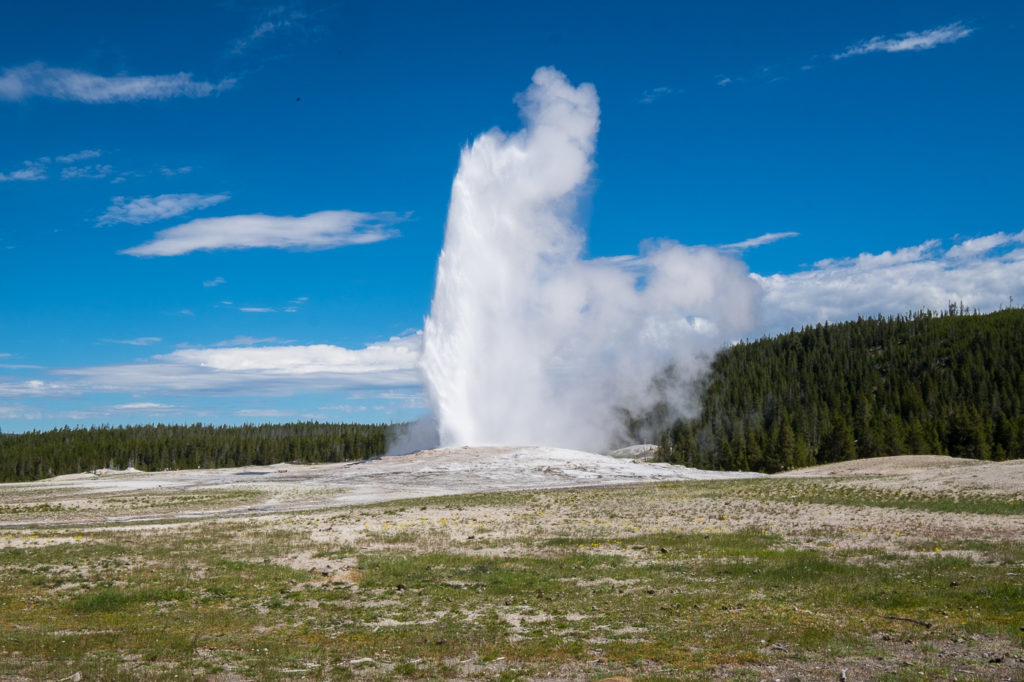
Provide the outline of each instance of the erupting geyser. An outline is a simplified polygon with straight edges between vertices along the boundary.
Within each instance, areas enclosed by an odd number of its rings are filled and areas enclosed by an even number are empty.
[[[619,407],[639,413],[663,401],[678,414],[690,413],[696,408],[686,387],[703,372],[712,351],[750,329],[760,292],[742,263],[710,247],[693,248],[666,241],[644,243],[639,256],[599,259],[584,259],[585,233],[575,221],[578,195],[591,173],[599,118],[598,98],[593,84],[571,85],[560,71],[541,67],[518,102],[525,127],[511,136],[492,129],[463,150],[453,189],[431,311],[425,323],[422,365],[438,425],[441,445],[555,445],[599,452],[623,436]],[[673,387],[655,380],[671,365]]]

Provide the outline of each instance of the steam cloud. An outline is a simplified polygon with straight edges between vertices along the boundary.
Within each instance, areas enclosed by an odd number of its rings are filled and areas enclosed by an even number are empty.
[[[599,118],[598,96],[592,84],[571,85],[563,74],[550,67],[535,72],[531,86],[517,100],[526,127],[511,135],[492,129],[463,150],[454,184],[430,316],[425,321],[422,365],[438,426],[441,445],[551,445],[598,451],[622,440],[621,407],[637,413],[667,399],[676,414],[693,413],[696,402],[678,387],[700,377],[712,352],[751,328],[761,292],[743,263],[711,248],[692,248],[668,241],[644,242],[639,256],[586,260],[584,231],[575,220],[578,199],[591,173]],[[670,366],[675,386],[668,390],[658,380]]]

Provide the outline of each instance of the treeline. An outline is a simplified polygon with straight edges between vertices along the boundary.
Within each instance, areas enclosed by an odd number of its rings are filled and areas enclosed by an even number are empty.
[[[212,426],[208,425],[158,425],[53,429],[45,432],[36,431],[19,434],[0,434],[0,482],[24,481],[103,468],[123,469],[133,467],[145,470],[208,468],[271,464],[281,462],[337,462],[363,459],[385,453],[391,427],[383,425],[343,424],[305,422],[277,425]]]
[[[727,348],[715,358],[701,396],[702,411],[697,419],[677,421],[660,432],[661,453],[664,460],[703,468],[770,472],[849,459],[906,454],[937,454],[999,460],[1024,456],[1024,309],[1008,309],[982,316],[951,305],[948,311],[824,324]],[[658,414],[652,414],[639,421],[656,423]]]

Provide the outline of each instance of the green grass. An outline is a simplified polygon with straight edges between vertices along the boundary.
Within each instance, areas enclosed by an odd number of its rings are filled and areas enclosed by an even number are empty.
[[[952,494],[891,490],[818,480],[776,479],[765,478],[730,481],[709,481],[699,495],[705,497],[718,499],[724,498],[782,502],[798,504],[805,503],[854,506],[863,506],[940,512],[1004,515],[1024,515],[1024,498],[968,492],[956,495]]]
[[[157,529],[101,530],[88,527],[48,531],[60,544],[0,548],[0,678],[61,679],[80,671],[85,679],[206,679],[223,674],[245,679],[446,679],[462,675],[511,680],[548,676],[588,680],[621,673],[637,680],[785,677],[778,670],[803,679],[837,678],[840,666],[860,665],[858,679],[953,679],[955,667],[971,671],[960,680],[1020,676],[1024,651],[1024,541],[946,540],[941,553],[910,553],[869,546],[838,550],[797,541],[781,532],[752,526],[705,531],[632,531],[666,508],[691,517],[687,504],[718,499],[774,500],[828,494],[829,489],[782,480],[451,497],[253,520],[211,521]],[[359,529],[351,543],[314,541],[313,529],[328,525]],[[469,536],[471,529],[504,523],[486,515],[501,509],[514,510],[506,536]],[[414,529],[402,524],[427,511],[450,519],[451,528]],[[836,499],[853,506],[876,506],[840,489]],[[612,508],[622,523],[589,524]],[[575,515],[571,524],[542,525],[558,516]],[[987,662],[995,649],[1008,656],[1002,664]],[[307,556],[313,568],[295,568]]]

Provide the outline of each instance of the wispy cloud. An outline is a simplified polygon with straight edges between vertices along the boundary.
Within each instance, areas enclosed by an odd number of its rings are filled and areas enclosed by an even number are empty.
[[[67,155],[57,156],[55,160],[59,163],[73,163],[98,157],[102,155],[102,151],[89,149]]]
[[[232,78],[216,83],[194,81],[190,72],[167,75],[125,76],[102,76],[78,70],[50,67],[41,62],[34,62],[22,66],[7,68],[0,75],[0,100],[20,101],[33,97],[45,97],[87,103],[105,103],[150,100],[162,100],[180,97],[205,97],[230,88],[236,83]]]
[[[34,181],[46,179],[46,168],[42,163],[34,161],[24,161],[24,168],[7,173],[0,172],[0,182],[21,181]]]
[[[638,101],[645,104],[650,104],[669,96],[683,92],[680,90],[663,86],[650,89],[644,91]]]
[[[837,321],[880,314],[897,314],[919,309],[942,310],[951,302],[962,302],[970,308],[993,310],[1009,304],[1011,299],[1024,302],[1024,240],[1024,231],[1014,234],[997,233],[963,241],[944,250],[939,240],[930,240],[920,244],[878,254],[865,253],[853,258],[820,260],[810,269],[791,274],[751,275],[765,289],[764,310],[768,330],[773,332],[823,321]]]
[[[728,250],[738,251],[742,251],[750,248],[754,248],[775,242],[784,239],[799,236],[799,232],[790,232],[768,233],[736,243],[726,245],[720,248]]]
[[[87,166],[71,166],[63,168],[61,174],[62,179],[74,179],[78,178],[99,179],[106,177],[112,172],[112,166],[108,164],[96,164]]]
[[[193,170],[191,166],[182,166],[177,168],[161,167],[159,171],[163,176],[170,177],[189,173]]]
[[[235,41],[231,53],[237,55],[241,54],[257,43],[274,34],[287,30],[302,30],[303,22],[307,17],[305,11],[300,8],[281,6],[277,6],[263,14],[252,29],[246,36]]]
[[[360,350],[330,345],[295,345],[181,349],[168,354],[153,356],[144,362],[55,370],[56,380],[33,379],[26,381],[0,383],[0,397],[14,398],[97,393],[126,393],[143,396],[144,401],[148,396],[203,393],[221,395],[289,395],[300,392],[417,387],[421,384],[418,366],[421,349],[421,334],[415,334],[368,345]]]
[[[735,81],[729,77],[723,77],[716,81],[716,86],[723,87],[731,84]]]
[[[203,287],[208,288],[216,287],[227,282],[224,277],[218,276],[211,280],[203,281]]]
[[[123,196],[114,197],[112,204],[98,220],[98,224],[105,225],[119,223],[144,224],[178,216],[196,210],[210,207],[228,200],[230,196],[226,194],[205,195],[193,194],[166,194],[153,197],[145,196],[129,201]]]
[[[177,409],[176,406],[161,403],[151,402],[138,402],[136,403],[127,403],[114,405],[110,407],[115,410],[130,411],[163,411]]]
[[[103,339],[104,342],[136,346],[147,346],[162,341],[161,337],[139,337],[132,339]]]
[[[283,341],[275,337],[258,338],[249,336],[239,336],[213,344],[216,347],[249,346],[261,344],[287,344],[291,342],[287,341]]]
[[[895,53],[899,52],[928,50],[943,44],[954,43],[970,35],[974,30],[967,27],[960,22],[951,24],[920,32],[907,32],[892,38],[879,36],[848,46],[843,52],[833,55],[833,59],[837,60],[853,56],[877,52]]]
[[[119,253],[136,256],[175,256],[197,251],[210,251],[224,249],[272,248],[318,250],[357,244],[366,244],[393,238],[399,234],[391,226],[400,219],[392,213],[362,213],[340,210],[318,212],[299,217],[257,214],[198,219],[156,233],[154,239],[141,245],[124,250]]]
[[[276,409],[266,408],[248,408],[234,411],[237,416],[263,418],[284,418],[294,416],[295,413]]]
[[[239,310],[246,313],[270,313],[277,312],[276,308],[268,307],[240,307]]]

